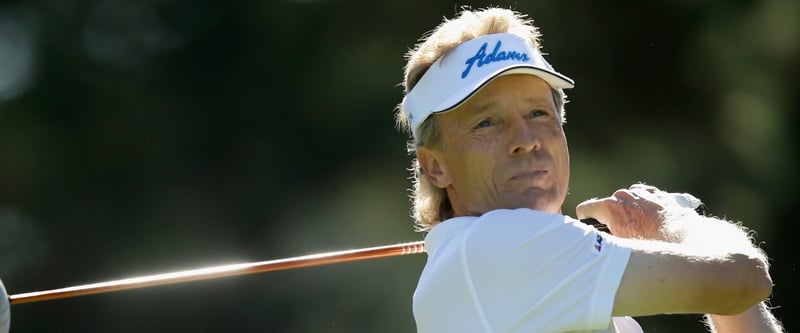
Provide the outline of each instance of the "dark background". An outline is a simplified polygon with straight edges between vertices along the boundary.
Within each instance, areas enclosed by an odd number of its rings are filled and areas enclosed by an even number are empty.
[[[11,294],[234,262],[255,261],[417,240],[409,214],[406,136],[394,129],[393,110],[401,98],[403,54],[427,31],[454,14],[461,5],[511,7],[530,14],[543,33],[544,49],[557,69],[575,79],[577,87],[569,92],[567,133],[572,156],[572,187],[563,212],[572,215],[577,202],[641,181],[672,191],[693,193],[705,201],[713,213],[751,226],[772,260],[775,312],[790,331],[799,329],[797,292],[798,270],[795,205],[798,182],[798,88],[800,49],[800,2],[789,0],[739,1],[543,1],[505,2],[290,0],[237,1],[37,0],[0,2],[0,275]],[[417,255],[245,276],[13,306],[12,332],[414,332],[410,299],[426,256]],[[703,332],[698,315],[640,318],[647,332]]]

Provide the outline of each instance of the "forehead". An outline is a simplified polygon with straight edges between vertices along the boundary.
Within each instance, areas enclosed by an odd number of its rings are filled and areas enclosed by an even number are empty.
[[[442,115],[450,113],[477,113],[487,108],[494,106],[499,103],[508,103],[511,101],[525,105],[530,104],[544,106],[553,106],[554,102],[551,88],[547,82],[533,75],[517,74],[513,74],[499,77],[491,81],[463,104],[451,112],[448,112]]]

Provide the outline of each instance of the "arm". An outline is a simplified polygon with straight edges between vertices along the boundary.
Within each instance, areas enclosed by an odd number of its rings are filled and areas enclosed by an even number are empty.
[[[751,256],[744,251],[737,251],[716,255],[705,254],[702,250],[681,244],[635,240],[627,241],[632,250],[631,257],[622,278],[615,300],[613,314],[617,316],[622,315],[638,316],[645,315],[685,313],[706,313],[729,314],[739,313],[769,296],[771,289],[771,282],[764,263],[760,258]]]
[[[620,243],[631,248],[632,253],[615,298],[613,314],[630,316],[676,313],[697,313],[734,314],[740,313],[766,298],[771,292],[771,282],[765,257],[761,251],[753,245],[746,231],[739,226],[722,220],[700,216],[689,208],[681,207],[666,193],[654,188],[636,185],[629,190],[616,191],[612,197],[590,200],[578,206],[577,213],[580,218],[593,217],[606,224],[615,235],[623,238]]]
[[[722,315],[706,315],[706,324],[710,332],[715,333],[780,333],[784,332],[780,322],[773,315],[765,302],[761,302],[742,313],[728,316]]]

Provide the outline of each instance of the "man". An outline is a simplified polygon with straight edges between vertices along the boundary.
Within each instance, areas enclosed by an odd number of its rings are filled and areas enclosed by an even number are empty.
[[[444,21],[408,53],[404,80],[405,96],[397,111],[398,124],[411,132],[416,159],[414,163],[414,217],[420,230],[429,232],[425,239],[429,256],[414,295],[413,308],[418,332],[641,332],[641,328],[630,316],[676,313],[710,313],[709,322],[721,332],[756,332],[781,330],[762,302],[772,291],[766,256],[753,244],[745,231],[733,223],[697,215],[686,202],[692,202],[690,195],[672,194],[639,183],[605,198],[588,200],[577,207],[578,218],[594,218],[608,225],[613,235],[593,229],[561,213],[569,182],[569,155],[563,128],[565,95],[563,89],[572,88],[574,82],[547,63],[539,51],[537,28],[522,14],[498,7],[475,11],[465,9],[456,19]]]

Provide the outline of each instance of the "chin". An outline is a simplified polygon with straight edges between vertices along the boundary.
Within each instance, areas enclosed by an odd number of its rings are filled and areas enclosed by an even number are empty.
[[[549,213],[558,214],[561,212],[560,207],[556,208],[550,205],[533,205],[535,206],[527,207],[534,210],[541,211]]]
[[[521,206],[532,209],[552,213],[561,213],[561,205],[556,194],[557,193],[548,192],[544,193],[539,193],[533,196],[529,196],[525,202],[528,204]]]

